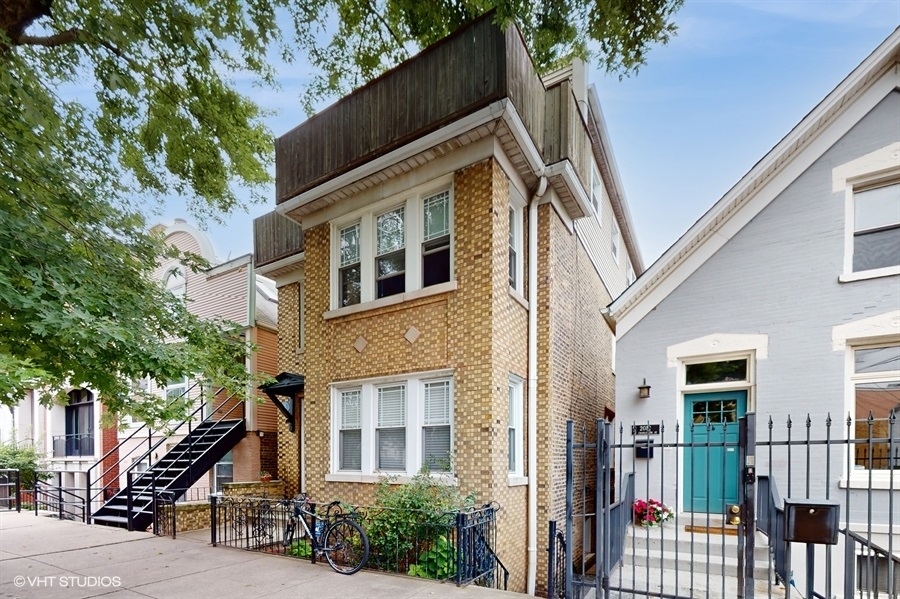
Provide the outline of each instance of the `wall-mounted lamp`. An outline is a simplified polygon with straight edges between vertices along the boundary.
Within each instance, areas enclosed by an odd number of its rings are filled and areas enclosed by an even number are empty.
[[[645,377],[643,380],[643,384],[638,386],[638,398],[642,399],[646,399],[650,397],[650,392],[651,386],[647,384]]]

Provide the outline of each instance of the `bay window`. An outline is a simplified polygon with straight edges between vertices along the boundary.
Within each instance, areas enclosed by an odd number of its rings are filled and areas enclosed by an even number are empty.
[[[405,293],[452,282],[453,276],[453,210],[451,177],[446,177],[443,182],[439,181],[436,190],[434,181],[420,192],[413,190],[401,197],[389,198],[334,221],[332,232],[332,309],[338,309],[400,295],[399,301],[405,301]],[[450,289],[441,286],[436,292]]]

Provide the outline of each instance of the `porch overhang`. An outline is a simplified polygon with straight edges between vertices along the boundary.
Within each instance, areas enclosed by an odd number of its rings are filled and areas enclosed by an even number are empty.
[[[290,432],[295,432],[295,419],[297,399],[297,394],[304,392],[305,379],[303,375],[286,372],[282,372],[275,377],[275,382],[262,385],[259,387],[285,417]]]

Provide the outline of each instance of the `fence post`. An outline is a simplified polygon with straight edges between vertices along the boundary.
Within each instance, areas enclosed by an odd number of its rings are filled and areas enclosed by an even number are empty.
[[[132,472],[130,469],[127,473],[126,513],[127,527],[127,531],[133,531],[133,487],[132,489],[133,479]]]
[[[210,494],[209,498],[211,511],[210,515],[211,535],[211,544],[213,547],[217,546],[217,496],[214,494]]]
[[[15,491],[16,509],[17,513],[21,513],[21,482],[20,471],[16,469],[15,476]]]
[[[63,508],[62,485],[62,471],[58,472],[57,480],[58,484],[57,485],[58,511],[58,519],[61,520],[63,519]]]
[[[464,555],[465,551],[463,547],[464,543],[464,520],[462,512],[457,512],[455,521],[456,531],[457,558],[456,577],[456,582],[457,586],[461,586],[464,575],[463,571],[465,559]]]
[[[756,504],[757,499],[756,484],[756,413],[749,412],[739,420],[739,444],[743,459],[742,468],[742,480],[739,487],[743,496],[741,500],[743,521],[739,529],[743,534],[743,543],[738,543],[739,551],[738,559],[739,587],[738,591],[742,599],[753,599],[755,595],[755,550]]]
[[[567,450],[566,465],[566,527],[565,540],[568,553],[566,561],[565,578],[565,597],[573,597],[573,565],[571,557],[572,552],[573,529],[573,497],[574,475],[574,451],[573,447],[574,439],[574,421],[567,421],[566,436],[566,446]]]
[[[549,521],[548,556],[548,566],[547,570],[548,574],[548,599],[554,599],[555,595],[555,574],[556,548],[555,544],[556,534],[556,521],[554,520]]]

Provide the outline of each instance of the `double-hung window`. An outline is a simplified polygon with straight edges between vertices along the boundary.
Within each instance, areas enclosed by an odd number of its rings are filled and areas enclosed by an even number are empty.
[[[853,191],[853,210],[854,214],[853,235],[853,249],[852,266],[853,272],[858,272],[896,266],[900,265],[900,182],[891,184],[871,187]]]
[[[448,370],[336,383],[332,387],[331,470],[325,480],[351,482],[376,482],[383,473],[411,477],[421,471],[452,473],[453,429],[453,379]]]
[[[450,380],[424,382],[423,404],[424,412],[422,432],[422,465],[431,471],[450,471],[451,428],[450,423]]]
[[[339,271],[339,298],[341,307],[357,304],[361,302],[361,278],[360,223],[355,223],[339,230],[339,258],[340,262]]]
[[[510,184],[509,205],[508,260],[508,272],[509,288],[524,294],[524,279],[523,240],[525,201],[518,189]]]
[[[377,388],[377,425],[376,434],[377,456],[377,469],[384,471],[398,471],[402,472],[406,470],[406,385],[392,385]]]
[[[361,389],[355,389],[340,391],[340,413],[341,417],[339,435],[339,470],[359,471],[361,467],[362,444],[361,429],[362,424],[361,403]]]
[[[602,224],[603,190],[603,183],[597,166],[595,162],[592,162],[591,169],[591,201],[595,214],[597,215],[598,223]]]
[[[853,380],[855,407],[855,447],[854,466],[859,469],[872,470],[888,470],[900,468],[900,344],[878,346],[854,349],[854,369]]]
[[[611,253],[614,259],[618,262],[620,253],[620,231],[617,223],[613,221],[611,229]]]
[[[333,310],[384,300],[369,307],[404,301],[407,293],[438,286],[434,293],[451,291],[453,277],[453,202],[452,177],[448,176],[423,188],[370,204],[332,222],[331,306]],[[325,318],[342,315],[345,311],[329,315]]]
[[[376,298],[388,297],[405,291],[406,256],[405,225],[405,207],[399,207],[376,217],[376,250],[375,261],[376,283]]]
[[[523,389],[523,380],[517,377],[510,375],[508,386],[508,470],[511,477],[523,477],[524,471],[523,414],[524,410]]]
[[[451,273],[450,246],[450,194],[448,189],[424,199],[423,204],[422,278],[422,286],[427,287],[449,281]]]

